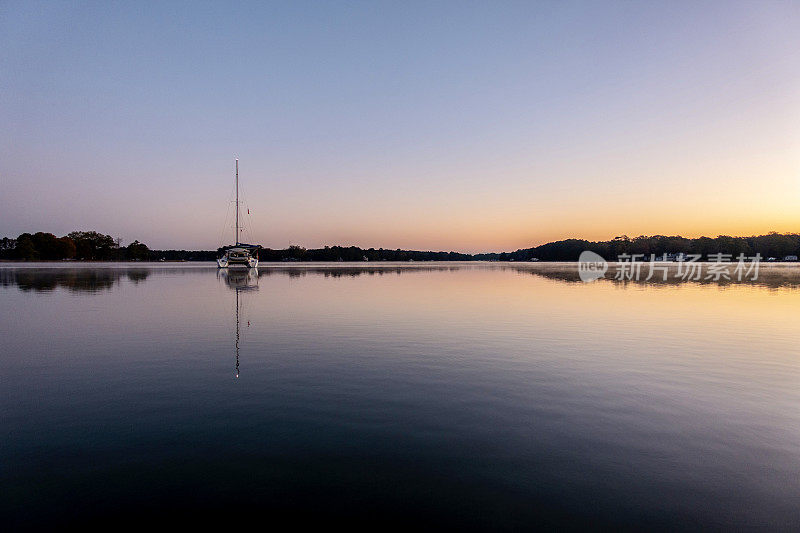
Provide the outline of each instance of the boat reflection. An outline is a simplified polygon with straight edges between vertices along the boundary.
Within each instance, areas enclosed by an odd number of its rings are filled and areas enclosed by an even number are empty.
[[[239,293],[258,290],[258,280],[259,274],[257,268],[250,268],[246,269],[219,269],[217,274],[218,278],[223,280],[225,284],[235,292],[235,376],[238,380],[240,373],[240,336],[242,305],[242,299]],[[246,328],[250,326],[249,319],[246,324]]]
[[[259,269],[255,268],[247,268],[237,269],[221,269],[217,271],[217,277],[222,280],[230,288],[236,291],[247,291],[258,290]]]

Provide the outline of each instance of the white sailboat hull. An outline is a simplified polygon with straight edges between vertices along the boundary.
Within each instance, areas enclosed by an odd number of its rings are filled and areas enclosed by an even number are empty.
[[[218,268],[257,268],[259,261],[256,257],[250,257],[245,260],[233,259],[226,257],[222,257],[217,260]]]

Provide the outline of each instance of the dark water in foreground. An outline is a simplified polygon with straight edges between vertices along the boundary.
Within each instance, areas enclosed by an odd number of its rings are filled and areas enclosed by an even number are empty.
[[[529,268],[443,264],[408,267],[261,268],[258,275],[226,275],[206,266],[0,267],[0,487],[0,523],[18,527],[64,526],[71,523],[158,524],[167,517],[208,526],[218,519],[230,527],[249,517],[266,528],[289,518],[297,526],[310,522],[520,529],[536,526],[660,529],[800,529],[800,291],[792,284],[759,285],[579,283],[553,273],[537,274]],[[239,309],[239,355],[236,351],[237,298]]]

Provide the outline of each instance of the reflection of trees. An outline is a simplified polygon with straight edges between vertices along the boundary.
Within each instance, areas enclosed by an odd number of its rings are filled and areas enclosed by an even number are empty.
[[[616,269],[612,263],[604,278],[594,283],[613,283],[619,286],[640,286],[644,285],[659,286],[672,286],[689,283],[694,284],[726,286],[733,285],[754,285],[771,288],[800,288],[800,267],[789,265],[776,265],[762,264],[759,269],[758,278],[754,281],[748,276],[739,281],[733,273],[734,262],[729,270],[731,279],[705,279],[706,269],[699,280],[685,280],[676,275],[677,264],[671,266],[666,280],[664,280],[661,273],[656,273],[651,280],[646,280],[648,272],[647,266],[642,266],[640,279],[622,280],[614,279]],[[540,263],[535,265],[517,266],[503,266],[498,268],[511,270],[524,274],[528,274],[548,279],[571,283],[583,283],[579,276],[577,263]]]
[[[354,277],[365,275],[396,275],[419,272],[446,271],[454,271],[470,267],[460,266],[373,266],[367,267],[335,266],[327,266],[269,267],[259,269],[259,276],[284,275],[294,278],[310,275],[320,275],[331,278]]]
[[[60,288],[75,292],[97,292],[111,289],[116,284],[120,282],[124,277],[136,284],[145,281],[151,272],[147,269],[127,269],[53,268],[14,268],[10,269],[0,269],[0,285],[5,287],[15,286],[24,291],[48,292]]]
[[[207,275],[212,270],[230,289],[247,290],[257,290],[259,278],[263,276],[287,276],[291,278],[310,276],[320,276],[333,279],[363,276],[410,275],[415,273],[450,272],[461,270],[506,270],[561,282],[582,283],[578,275],[577,263],[513,263],[485,262],[479,263],[445,264],[437,263],[422,265],[418,263],[405,264],[369,265],[295,265],[289,266],[265,265],[257,269],[228,269],[218,270],[215,265],[124,267],[16,267],[0,268],[0,286],[7,287],[14,286],[24,291],[46,292],[61,288],[71,291],[87,293],[105,291],[124,281],[137,285],[144,282],[155,273],[168,273],[172,275]],[[664,286],[688,283],[724,286],[746,284],[772,288],[784,287],[800,289],[800,265],[788,263],[769,264],[762,262],[757,280],[712,280],[684,281],[671,272],[665,282],[658,273],[650,280],[646,280],[648,269],[643,265],[640,280],[614,281],[615,265],[611,265],[605,277],[598,283],[613,283],[618,286],[640,285]]]
[[[139,284],[141,282],[145,281],[150,274],[150,271],[146,269],[132,269],[127,272],[127,276],[129,280],[135,284]]]

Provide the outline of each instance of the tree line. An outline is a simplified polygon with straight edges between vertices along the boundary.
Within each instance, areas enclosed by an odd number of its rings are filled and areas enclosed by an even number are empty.
[[[317,249],[308,249],[298,246],[291,246],[286,249],[272,249],[266,248],[259,250],[259,259],[263,261],[345,261],[349,262],[356,261],[464,261],[472,260],[472,255],[452,252],[418,251],[397,249],[393,250],[380,248],[363,249],[355,246],[346,247],[338,246],[327,246]]]
[[[577,261],[580,253],[586,250],[592,251],[607,259],[615,259],[621,255],[641,254],[649,258],[653,253],[657,257],[662,257],[666,254],[699,254],[705,258],[712,254],[730,254],[734,258],[742,254],[749,257],[759,254],[765,259],[772,257],[779,259],[792,255],[800,256],[800,234],[795,233],[783,234],[771,232],[764,235],[741,237],[726,236],[690,238],[679,236],[641,236],[633,238],[623,235],[608,241],[592,241],[577,239],[566,239],[508,253],[475,254],[474,260],[527,261],[534,259],[545,261]]]
[[[576,261],[582,251],[590,250],[608,259],[614,259],[623,254],[641,254],[647,257],[654,253],[657,257],[676,253],[708,255],[722,253],[737,257],[740,253],[750,257],[760,254],[763,259],[773,257],[781,259],[787,256],[800,255],[800,234],[794,233],[783,234],[772,232],[764,235],[741,237],[726,236],[690,238],[660,235],[634,237],[622,236],[606,241],[591,241],[579,239],[566,239],[512,252],[469,254],[455,252],[400,250],[334,246],[314,249],[292,246],[285,249],[261,248],[258,253],[260,260],[265,262],[282,261],[348,261],[528,261],[536,259],[544,261]],[[123,247],[119,239],[94,231],[74,231],[61,238],[46,232],[24,233],[15,238],[0,238],[0,259],[35,261],[40,260],[156,261],[214,261],[223,250],[152,250],[137,240]]]
[[[0,238],[0,259],[9,259],[29,261],[46,260],[89,260],[106,261],[149,260],[151,252],[146,245],[136,240],[127,246],[121,246],[119,239],[94,231],[74,231],[63,237],[58,237],[51,233],[44,232],[30,233],[24,233],[15,238]]]

